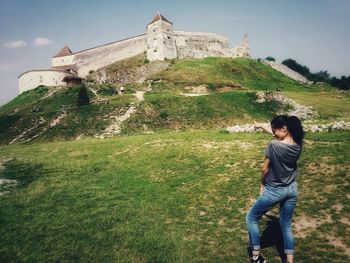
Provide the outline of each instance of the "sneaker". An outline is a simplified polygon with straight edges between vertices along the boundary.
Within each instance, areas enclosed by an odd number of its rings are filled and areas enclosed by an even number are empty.
[[[267,262],[263,256],[259,254],[260,255],[254,256],[251,258],[251,263],[265,263]]]

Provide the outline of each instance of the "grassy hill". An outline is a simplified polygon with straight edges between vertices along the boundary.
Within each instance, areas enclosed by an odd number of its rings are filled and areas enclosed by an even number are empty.
[[[259,193],[259,174],[265,147],[271,136],[260,134],[226,134],[215,131],[194,131],[157,133],[150,135],[124,136],[105,140],[89,139],[73,142],[61,142],[4,146],[0,147],[0,178],[18,180],[18,185],[3,189],[10,192],[0,197],[0,262],[246,262],[247,236],[245,222],[245,214]],[[349,249],[349,164],[350,138],[348,132],[308,135],[300,162],[301,174],[299,181],[299,200],[293,223],[296,239],[296,262],[331,262],[349,262],[345,249]],[[274,246],[263,249],[270,262],[280,262]],[[261,230],[270,231],[274,221],[264,217]],[[277,208],[270,215],[277,215]]]
[[[107,84],[85,84],[89,92],[92,103],[87,106],[77,107],[78,86],[74,87],[49,88],[43,86],[23,93],[13,100],[0,108],[0,144],[24,142],[62,140],[70,140],[86,136],[91,137],[100,134],[113,123],[115,116],[122,115],[134,104],[137,110],[122,124],[121,131],[125,134],[165,130],[216,129],[221,129],[231,125],[250,123],[254,120],[269,120],[279,110],[286,106],[273,102],[257,103],[255,93],[260,90],[268,92],[278,90],[284,95],[308,106],[313,106],[319,113],[318,121],[349,120],[350,112],[350,97],[348,93],[342,93],[330,87],[313,85],[309,86],[303,85],[291,79],[258,61],[246,59],[214,58],[197,59],[173,60],[167,62],[171,65],[166,69],[148,76],[148,81],[141,83],[127,83],[115,82]],[[104,68],[106,72],[112,76],[119,76],[121,71],[142,67],[143,62],[139,56]],[[195,87],[204,84],[208,91],[207,96],[190,97],[183,95],[190,92],[188,87]],[[143,101],[138,101],[135,95],[136,91],[146,91]],[[120,95],[115,95],[115,90],[122,86],[126,86],[126,94]],[[32,108],[42,108],[41,112],[31,112]],[[108,101],[108,104],[97,102],[102,99]],[[132,78],[132,72],[127,74]],[[91,76],[99,72],[93,72]]]
[[[171,67],[167,70],[159,73],[154,76],[171,82],[188,84],[188,83],[199,84],[206,83],[210,84],[211,83],[224,86],[224,85],[243,88],[243,89],[256,90],[276,90],[276,88],[280,88],[284,90],[298,90],[308,88],[304,86],[266,65],[258,61],[254,60],[240,58],[234,59],[209,57],[204,59],[189,59],[179,60]]]
[[[311,85],[307,86],[294,81],[258,61],[243,59],[218,58],[171,60],[167,69],[154,73],[152,66],[148,67],[149,79],[142,83],[136,82],[124,83],[120,81],[126,74],[129,79],[137,80],[145,62],[138,57],[103,68],[115,82],[99,84],[90,81],[86,84],[91,104],[77,108],[78,93],[81,86],[48,88],[43,86],[23,93],[0,109],[0,182],[9,182],[0,186],[0,262],[246,262],[246,246],[248,241],[245,223],[245,215],[258,194],[260,170],[266,144],[272,137],[261,133],[247,133],[229,134],[221,131],[228,126],[269,120],[279,110],[287,109],[288,105],[273,101],[257,102],[257,91],[271,92],[275,91],[301,104],[314,107],[320,114],[312,121],[327,122],[338,120],[350,121],[350,98],[348,93],[342,93],[328,86]],[[299,199],[293,225],[296,238],[296,262],[349,262],[349,210],[350,131],[307,134],[303,153],[300,160]],[[275,231],[277,208],[261,221],[265,236],[277,237],[274,242],[279,242]],[[130,114],[121,124],[121,135],[103,140],[93,138],[118,122],[118,117]],[[276,248],[270,245],[262,250],[270,262],[280,262]],[[191,96],[203,86],[207,92],[201,96]],[[121,86],[125,87],[125,94],[115,93]],[[98,75],[98,70],[89,76],[91,81]]]

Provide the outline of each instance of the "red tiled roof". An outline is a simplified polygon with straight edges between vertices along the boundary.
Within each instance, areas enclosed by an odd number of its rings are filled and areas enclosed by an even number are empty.
[[[54,56],[53,57],[53,58],[57,57],[61,57],[65,56],[70,55],[73,53],[68,47],[69,46],[65,46]]]
[[[148,25],[160,20],[161,20],[168,23],[173,24],[172,22],[171,22],[158,12],[154,17],[150,23],[148,23]]]

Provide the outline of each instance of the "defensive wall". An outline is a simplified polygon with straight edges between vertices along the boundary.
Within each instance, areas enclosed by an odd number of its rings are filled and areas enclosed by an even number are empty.
[[[68,72],[64,70],[49,69],[45,69],[43,70],[33,70],[26,72],[22,73],[19,77],[19,81],[20,93],[37,87],[41,85],[50,86],[63,86],[67,84],[67,83],[63,81],[66,77],[73,77],[76,75],[75,74]]]
[[[249,46],[247,34],[244,38],[241,44],[234,48],[230,48],[228,38],[222,35],[214,33],[202,32],[173,31],[173,24],[159,13],[158,13],[147,26],[144,34],[73,53],[67,46],[61,49],[52,59],[52,69],[46,70],[33,70],[25,72],[19,76],[19,92],[33,89],[40,85],[53,86],[65,85],[67,84],[63,79],[68,75],[73,75],[80,78],[85,78],[91,72],[118,61],[142,54],[144,53],[149,61],[179,58],[202,58],[211,56],[218,57],[249,57]]]

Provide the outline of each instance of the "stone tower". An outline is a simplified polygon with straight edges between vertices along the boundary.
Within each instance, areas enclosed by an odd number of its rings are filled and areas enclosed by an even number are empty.
[[[173,23],[168,20],[158,12],[152,20],[146,27],[147,49],[147,57],[150,61],[159,60],[171,59],[177,57],[177,52],[176,48],[175,43],[173,28]]]

